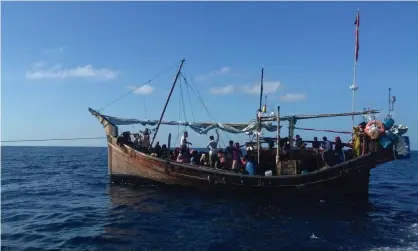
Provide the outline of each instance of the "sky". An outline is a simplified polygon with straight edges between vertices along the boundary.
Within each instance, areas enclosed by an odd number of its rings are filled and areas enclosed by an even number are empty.
[[[354,22],[357,9],[361,9],[360,46],[357,74],[356,111],[368,107],[383,109],[382,119],[388,111],[388,87],[397,98],[394,114],[395,122],[410,127],[409,135],[413,149],[418,147],[418,116],[412,116],[417,105],[418,77],[418,2],[3,2],[2,6],[1,73],[1,136],[1,140],[101,137],[105,136],[102,126],[88,111],[88,107],[100,109],[131,90],[150,80],[151,82],[104,109],[103,114],[128,118],[151,119],[159,118],[181,58],[187,59],[182,72],[190,84],[198,89],[206,106],[216,122],[245,122],[254,119],[259,100],[260,71],[264,67],[264,89],[267,96],[267,106],[270,111],[281,105],[281,115],[350,112],[352,95],[349,87],[353,81],[354,47]],[[197,97],[182,81],[178,82],[163,120],[213,121]],[[305,128],[343,130],[349,131],[352,125],[351,117],[300,121],[296,126]],[[94,140],[8,143],[8,145],[37,145],[106,146],[106,139]],[[169,132],[175,141],[184,128],[163,126],[156,138],[166,144]],[[199,135],[189,130],[189,140],[196,146],[206,146],[209,135]],[[304,139],[327,136],[332,138],[343,135],[297,130]],[[230,139],[244,143],[249,137],[221,133],[221,142]],[[138,125],[122,127],[121,130],[137,131],[144,128]],[[281,136],[286,136],[286,123]],[[181,105],[181,92],[185,105]]]

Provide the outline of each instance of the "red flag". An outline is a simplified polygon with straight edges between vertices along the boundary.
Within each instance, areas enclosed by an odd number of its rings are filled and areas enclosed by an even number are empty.
[[[356,18],[354,24],[356,25],[355,30],[355,59],[356,63],[358,61],[359,45],[359,33],[360,17],[359,10],[357,10],[357,13]]]

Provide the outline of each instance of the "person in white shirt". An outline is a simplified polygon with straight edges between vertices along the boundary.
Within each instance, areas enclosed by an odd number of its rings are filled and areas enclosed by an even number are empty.
[[[217,147],[219,139],[219,133],[217,129],[216,131],[217,137],[215,141],[214,136],[211,136],[209,137],[210,141],[207,146],[207,148],[209,151],[209,163],[212,168],[214,168],[215,163],[217,159],[218,148]]]
[[[188,136],[188,132],[186,130],[181,138],[180,147],[181,148],[187,148],[187,145],[192,145],[192,143],[187,141]]]

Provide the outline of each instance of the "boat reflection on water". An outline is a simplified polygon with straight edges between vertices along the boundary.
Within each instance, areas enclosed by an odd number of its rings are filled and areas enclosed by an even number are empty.
[[[285,214],[295,216],[301,216],[306,215],[308,210],[310,216],[313,214],[319,217],[331,218],[360,218],[367,217],[375,208],[368,198],[329,200],[312,197],[301,200],[297,197],[293,199],[288,197],[284,200],[279,197],[275,199],[271,196],[251,196],[246,198],[234,196],[234,194],[210,192],[196,194],[195,192],[179,187],[132,187],[128,185],[109,184],[108,191],[112,207],[112,213],[122,213],[122,211],[128,211],[146,217],[162,217],[168,212],[175,212],[180,217],[187,215],[191,210],[198,214],[221,210],[223,215],[228,215],[229,210],[232,215],[240,212],[246,216],[263,217],[272,217]]]
[[[109,184],[108,191],[109,196],[111,204],[115,209],[128,207],[140,213],[156,213],[160,211],[160,208],[154,203],[153,199],[156,195],[156,191],[154,187],[142,187],[137,189],[127,186],[113,184]]]
[[[211,244],[207,240],[209,236],[223,239],[237,238],[237,234],[242,245],[250,245],[249,240],[242,238],[246,232],[259,236],[262,231],[263,237],[285,243],[291,239],[298,238],[303,239],[328,236],[333,236],[335,231],[343,233],[361,232],[368,236],[382,236],[381,226],[385,224],[382,220],[381,213],[385,214],[389,208],[373,205],[368,201],[342,201],[314,199],[291,199],[283,200],[279,198],[267,200],[262,198],[238,197],[226,194],[193,192],[187,189],[178,189],[171,187],[159,187],[155,188],[141,187],[136,188],[126,185],[108,184],[108,192],[111,206],[107,214],[102,238],[112,242],[117,250],[131,250],[135,247],[141,246],[151,250],[190,250],[190,245],[194,246],[196,250],[207,250]],[[307,239],[306,244],[313,245]]]

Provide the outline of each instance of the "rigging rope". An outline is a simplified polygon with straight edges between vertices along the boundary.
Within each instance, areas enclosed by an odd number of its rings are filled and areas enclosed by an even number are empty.
[[[84,140],[101,139],[105,139],[108,137],[84,137],[80,138],[62,138],[44,139],[31,139],[23,140],[25,139],[17,140],[3,140],[0,142],[5,143],[26,142],[43,141],[65,141],[80,140]]]
[[[210,118],[211,119],[212,119],[214,123],[217,123],[216,119],[214,117],[209,110],[205,104],[202,97],[201,98],[200,92],[199,92],[197,87],[193,80],[194,79],[191,79],[192,83],[196,88],[193,88],[183,74],[181,72],[181,75],[186,83],[188,86],[189,84],[190,89],[195,93],[199,100],[201,102],[207,113]],[[222,130],[221,130],[228,139],[229,141],[230,139],[226,133]],[[224,146],[226,147],[226,145],[222,138],[220,138],[221,141]]]
[[[194,124],[196,122],[195,119],[194,115],[193,108],[191,101],[189,89],[189,85],[187,83],[186,85],[186,89],[188,97],[188,99],[190,107],[193,120]]]
[[[106,105],[98,110],[98,112],[99,112],[111,105],[115,103],[123,98],[127,96],[136,90],[140,89],[142,87],[147,84],[148,84],[157,78],[163,75],[173,68],[177,66],[177,62],[176,64],[159,73],[149,80],[139,86],[135,88],[134,88],[128,92],[111,102]]]

